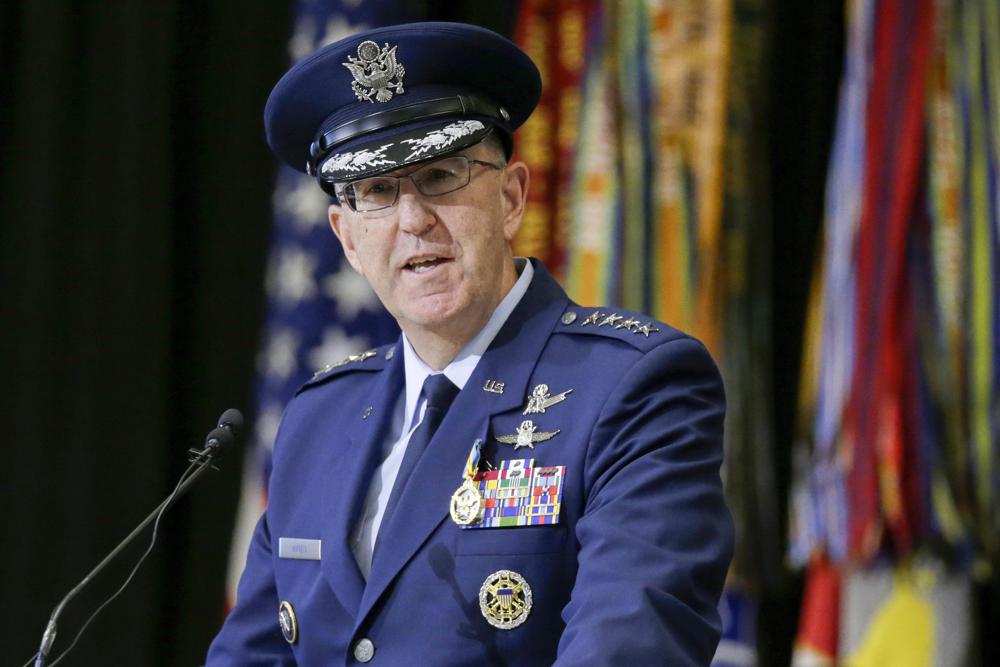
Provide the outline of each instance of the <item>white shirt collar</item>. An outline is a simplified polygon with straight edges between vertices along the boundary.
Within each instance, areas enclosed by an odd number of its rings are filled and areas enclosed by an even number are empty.
[[[480,331],[456,356],[442,371],[460,390],[464,388],[479,361],[526,292],[534,273],[531,262],[518,256],[514,261],[521,275],[494,311],[490,319]],[[403,343],[405,380],[406,386],[405,397],[403,433],[408,432],[416,421],[413,417],[423,384],[427,376],[436,372],[418,356],[404,333],[402,337]]]

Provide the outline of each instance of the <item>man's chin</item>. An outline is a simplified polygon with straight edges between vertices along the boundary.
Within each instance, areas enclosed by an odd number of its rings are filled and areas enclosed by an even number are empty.
[[[443,293],[424,296],[411,297],[401,304],[397,318],[401,326],[410,325],[428,329],[448,326],[457,320],[464,311],[451,295]]]

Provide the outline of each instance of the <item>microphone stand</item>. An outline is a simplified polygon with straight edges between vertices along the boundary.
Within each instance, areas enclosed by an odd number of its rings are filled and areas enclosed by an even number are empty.
[[[218,469],[213,463],[214,458],[220,453],[224,446],[234,439],[229,427],[220,427],[210,432],[206,445],[203,450],[193,449],[189,450],[189,462],[196,467],[193,473],[183,478],[171,494],[162,502],[77,585],[60,601],[51,614],[42,638],[39,650],[34,663],[34,667],[44,667],[57,633],[57,621],[68,602],[72,599],[154,520],[186,492],[189,487],[200,478],[207,469]]]

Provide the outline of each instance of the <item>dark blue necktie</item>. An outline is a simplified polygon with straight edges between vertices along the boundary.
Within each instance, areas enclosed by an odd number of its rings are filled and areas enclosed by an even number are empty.
[[[426,406],[423,420],[413,432],[407,446],[382,519],[376,543],[380,541],[383,530],[388,524],[408,479],[417,462],[443,420],[459,389],[443,374],[435,374],[427,376],[422,389],[422,394],[426,399]]]

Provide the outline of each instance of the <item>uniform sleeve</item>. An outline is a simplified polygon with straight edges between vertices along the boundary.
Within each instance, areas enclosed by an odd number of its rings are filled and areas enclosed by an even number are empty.
[[[704,347],[692,338],[670,341],[645,354],[621,379],[599,415],[588,449],[585,477],[586,507],[575,528],[580,545],[578,571],[570,601],[562,612],[566,627],[560,641],[556,665],[709,665],[722,632],[717,607],[733,548],[733,524],[725,502],[719,473],[723,450],[724,391],[716,366]]]
[[[247,558],[247,563],[238,585],[236,605],[227,618],[222,629],[209,648],[206,667],[242,667],[286,665],[295,665],[292,654],[280,631],[278,620],[278,600],[274,580],[271,541],[266,511],[255,528]]]

